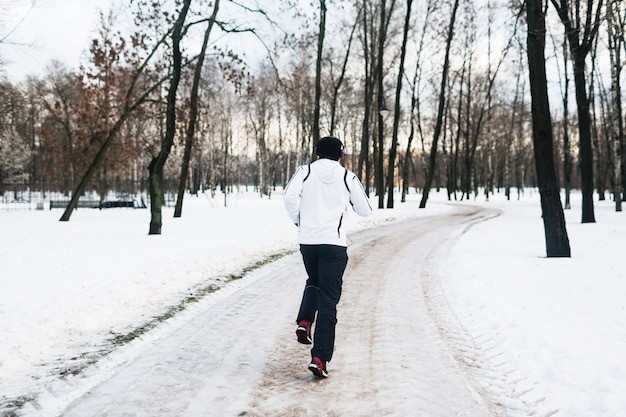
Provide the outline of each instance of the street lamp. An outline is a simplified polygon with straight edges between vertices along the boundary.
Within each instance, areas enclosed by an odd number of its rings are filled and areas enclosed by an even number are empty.
[[[380,116],[384,118],[389,112],[389,110],[386,105],[384,98],[383,97],[382,102],[379,111]]]

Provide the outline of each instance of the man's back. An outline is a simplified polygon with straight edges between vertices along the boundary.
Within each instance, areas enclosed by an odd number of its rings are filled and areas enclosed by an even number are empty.
[[[350,204],[360,216],[368,216],[372,211],[366,196],[356,175],[342,167],[337,160],[326,159],[320,159],[307,166],[299,167],[285,190],[284,199],[287,210],[294,223],[298,224],[300,229],[300,236],[299,243],[304,244],[330,244],[342,246],[346,246],[346,238],[342,228],[346,211]]]

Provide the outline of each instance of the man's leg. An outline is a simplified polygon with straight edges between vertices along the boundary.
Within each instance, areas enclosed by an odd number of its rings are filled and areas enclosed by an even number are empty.
[[[318,357],[324,361],[330,361],[333,355],[335,335],[335,329],[337,321],[337,305],[340,299],[342,288],[342,279],[348,260],[347,251],[345,247],[330,245],[320,245],[319,254],[318,270],[319,284],[319,293],[317,305],[317,323],[314,336],[314,346],[312,350],[312,356]]]
[[[319,288],[319,271],[318,267],[319,255],[319,245],[300,245],[300,250],[302,255],[305,268],[308,276],[296,322],[299,323],[303,320],[308,322],[310,326],[315,320],[315,315],[317,311]]]

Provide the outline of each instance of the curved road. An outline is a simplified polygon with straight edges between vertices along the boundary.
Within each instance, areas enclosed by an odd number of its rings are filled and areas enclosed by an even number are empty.
[[[351,235],[352,244],[348,251],[350,257],[339,309],[335,356],[329,366],[330,377],[324,381],[314,378],[306,368],[310,358],[308,348],[296,342],[294,321],[306,275],[298,254],[293,254],[252,273],[231,290],[202,303],[191,319],[148,347],[134,360],[122,366],[108,379],[74,402],[61,414],[66,417],[105,416],[221,416],[412,416],[445,417],[460,416],[483,417],[495,415],[470,384],[433,318],[428,286],[441,255],[461,231],[484,218],[488,212],[482,208],[457,206],[447,214],[383,226]]]

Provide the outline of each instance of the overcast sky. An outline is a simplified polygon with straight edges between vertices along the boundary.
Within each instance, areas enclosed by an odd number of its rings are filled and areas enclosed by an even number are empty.
[[[112,5],[125,5],[128,1],[114,0],[0,0],[0,39],[5,38],[10,31],[23,19],[16,30],[0,44],[0,60],[4,61],[3,72],[13,81],[21,81],[28,75],[42,75],[52,59],[61,61],[71,68],[78,68],[80,62],[86,62],[81,57],[88,49],[90,42],[95,36],[98,25],[98,14],[100,10],[108,11]],[[227,42],[223,41],[224,35],[216,37],[215,42],[223,45],[227,43],[229,47],[248,57],[251,63],[256,62],[266,52],[254,36],[244,34],[229,36]],[[229,9],[225,6],[220,8],[220,13],[230,17],[235,16],[239,13],[240,23],[244,26],[253,25],[262,36],[267,35],[261,28],[263,24],[258,22],[258,15],[242,13],[240,8]],[[263,7],[271,11],[276,19],[281,14],[272,9],[269,4]],[[202,32],[199,32],[198,43],[202,38]],[[193,39],[191,31],[188,37]],[[36,4],[31,7],[32,1]]]
[[[35,0],[35,5],[31,8],[32,0],[0,0],[0,39],[4,38],[23,17],[24,19],[17,29],[0,45],[0,56],[5,63],[4,71],[11,80],[22,80],[28,74],[41,74],[51,59],[57,59],[74,68],[78,67],[81,53],[87,49],[96,27],[98,10],[107,8],[112,0]],[[30,46],[12,45],[12,43],[26,44]]]

